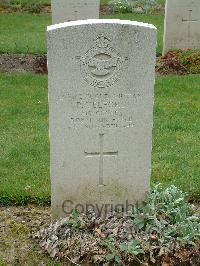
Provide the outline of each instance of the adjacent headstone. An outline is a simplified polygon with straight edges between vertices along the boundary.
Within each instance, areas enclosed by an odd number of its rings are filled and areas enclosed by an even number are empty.
[[[123,205],[125,209],[131,204],[143,199],[150,186],[153,109],[153,105],[156,39],[156,28],[152,25],[131,21],[109,20],[87,20],[53,25],[48,28],[48,53],[50,132],[51,156],[52,202],[52,210],[54,219],[67,214],[75,207],[81,212],[86,211],[88,207],[93,208],[100,214]]]
[[[90,19],[98,19],[99,17],[100,0],[51,0],[52,12],[52,24],[62,23],[63,22],[79,20]]]
[[[164,41],[163,55],[170,50],[183,49],[183,50],[188,49],[200,49],[200,0],[167,0],[166,4],[165,17]]]

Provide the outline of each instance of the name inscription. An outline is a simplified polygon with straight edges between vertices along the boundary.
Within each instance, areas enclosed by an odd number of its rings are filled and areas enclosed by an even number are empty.
[[[91,129],[95,128],[99,129],[108,128],[130,128],[134,126],[134,113],[135,105],[140,103],[139,102],[142,96],[138,93],[121,93],[117,94],[109,93],[100,93],[91,93],[81,94],[83,93],[73,95],[69,93],[63,97],[66,99],[65,104],[67,104],[67,112],[66,114],[67,124],[69,128],[87,128]]]

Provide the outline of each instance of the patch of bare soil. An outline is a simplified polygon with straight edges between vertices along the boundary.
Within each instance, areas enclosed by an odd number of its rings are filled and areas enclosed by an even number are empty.
[[[27,4],[22,5],[22,4],[9,5],[4,3],[2,5],[0,0],[0,13],[10,13],[19,12],[36,13],[51,13],[51,7],[50,5],[32,4],[27,5]],[[107,5],[101,5],[100,8],[100,14],[103,15],[109,15],[113,13],[113,10],[111,6]]]
[[[19,4],[11,5],[1,5],[1,2],[0,5],[0,13],[14,13],[18,12],[33,13],[51,13],[51,6],[38,4],[23,5]]]
[[[48,70],[47,69],[47,57],[45,54],[41,55],[25,54],[1,54],[0,57],[0,72],[11,73],[15,72],[20,73],[30,72],[42,74],[47,74]],[[188,73],[187,68],[181,64],[178,60],[168,60],[162,58],[164,57],[159,57],[158,59],[157,57],[156,72],[157,74],[162,76],[171,75],[183,75]]]
[[[39,228],[46,225],[50,223],[50,208],[48,207],[31,206],[25,207],[15,207],[0,207],[0,266],[19,265],[29,265],[40,266],[50,265],[51,260],[46,254],[42,252],[37,242],[32,239],[32,234],[38,231]]]
[[[46,74],[47,72],[47,59],[46,55],[42,55],[24,54],[1,54],[0,57],[0,72],[4,72],[9,73],[16,72],[20,73],[29,72]]]

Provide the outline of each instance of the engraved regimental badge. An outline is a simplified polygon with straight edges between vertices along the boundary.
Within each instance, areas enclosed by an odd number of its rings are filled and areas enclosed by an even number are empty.
[[[86,82],[87,82],[92,86],[96,88],[107,88],[111,86],[118,81],[121,75],[122,69],[124,64],[127,59],[122,57],[111,45],[111,41],[103,35],[99,35],[95,41],[93,46],[85,53],[85,55],[80,57],[81,65],[81,71],[82,75]]]

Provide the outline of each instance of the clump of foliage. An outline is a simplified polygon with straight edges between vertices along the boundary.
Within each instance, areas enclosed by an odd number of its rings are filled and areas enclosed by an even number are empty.
[[[168,73],[181,74],[200,74],[200,51],[198,50],[187,50],[185,51],[181,50],[177,50],[175,51],[171,51],[166,54],[158,59],[157,64],[157,71],[161,73],[162,74]]]
[[[131,6],[128,0],[112,0],[108,3],[112,6],[114,12],[119,13],[127,13],[131,12]]]
[[[133,223],[135,227],[138,234],[144,236],[148,239],[149,243],[155,243],[159,250],[163,249],[161,250],[166,254],[170,254],[174,247],[179,249],[189,245],[195,246],[197,242],[200,238],[200,220],[198,216],[194,214],[192,206],[186,200],[186,195],[180,190],[174,186],[164,189],[162,189],[161,185],[157,185],[154,189],[149,195],[145,201],[143,206],[136,211],[136,214],[133,215]]]
[[[134,209],[129,213],[121,213],[115,212],[108,214],[104,218],[98,217],[92,212],[85,214],[80,214],[73,212],[71,216],[60,220],[45,229],[40,230],[36,236],[41,239],[41,245],[53,258],[57,257],[69,260],[73,263],[92,263],[92,265],[98,265],[104,263],[109,263],[116,265],[163,265],[167,261],[169,265],[180,265],[183,261],[188,265],[198,265],[200,258],[200,216],[196,214],[193,206],[186,201],[186,194],[173,185],[163,190],[162,185],[156,185],[155,187],[140,207]]]
[[[112,0],[108,3],[112,6],[114,12],[121,13],[146,13],[151,12],[156,5],[157,5],[157,1],[155,0]]]
[[[178,57],[181,62],[182,63],[184,67],[186,67],[188,72],[192,74],[199,74],[200,72],[200,51],[196,50],[190,50],[184,51],[180,50],[176,52],[176,57]]]
[[[106,238],[102,243],[102,246],[106,248],[107,252],[108,252],[106,256],[105,255],[105,260],[108,262],[114,262],[116,264],[121,264],[122,262],[119,252],[119,248],[117,247],[116,246],[114,241],[112,237],[110,237]]]

